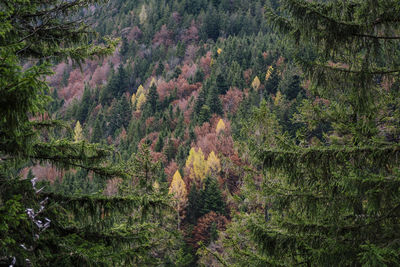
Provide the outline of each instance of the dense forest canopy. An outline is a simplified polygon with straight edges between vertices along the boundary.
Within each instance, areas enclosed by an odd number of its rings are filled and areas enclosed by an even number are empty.
[[[0,265],[16,266],[400,266],[400,244],[399,99],[399,0],[314,1],[302,0],[154,0],[148,1],[44,0],[0,1]]]

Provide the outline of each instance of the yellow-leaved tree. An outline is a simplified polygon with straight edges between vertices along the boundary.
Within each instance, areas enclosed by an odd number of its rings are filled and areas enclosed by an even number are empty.
[[[137,90],[136,95],[136,97],[141,96],[139,95],[144,94],[145,91],[143,86],[141,85],[140,85]]]
[[[144,93],[142,93],[137,99],[136,106],[136,110],[139,110],[137,111],[141,110],[142,107],[146,101],[146,97]]]
[[[194,155],[196,152],[194,147],[193,146],[190,150],[188,158],[187,158],[185,166],[188,168],[190,168],[192,163],[193,163]]]
[[[153,86],[154,84],[156,87],[156,81],[154,77],[153,77],[150,82],[149,87],[149,88]]]
[[[74,141],[77,142],[82,141],[83,139],[82,129],[81,125],[79,121],[78,120],[74,128]]]
[[[269,67],[266,74],[265,79],[267,81],[268,81],[272,73],[272,71],[275,69],[271,66],[269,66]]]
[[[216,155],[215,154],[213,150],[209,155],[207,161],[207,174],[218,174],[221,170],[221,166],[220,161]]]
[[[190,178],[198,182],[200,182],[204,180],[206,176],[207,172],[207,163],[205,159],[205,157],[200,147],[197,151],[193,148],[191,148],[188,158],[186,162],[186,167],[190,168]]]
[[[173,195],[176,201],[176,208],[178,219],[178,229],[179,229],[181,218],[182,220],[183,215],[181,214],[185,207],[186,207],[187,201],[187,191],[186,186],[180,174],[179,170],[177,170],[174,175],[169,188],[169,194]]]
[[[180,174],[179,170],[177,170],[174,175],[171,182],[169,189],[169,194],[173,194],[176,199],[179,200],[180,203],[184,203],[186,201],[187,193],[186,186]]]
[[[253,81],[251,85],[255,91],[259,91],[258,90],[261,84],[260,80],[259,80],[258,76],[256,76]]]
[[[138,112],[146,101],[145,89],[144,88],[141,84],[137,89],[135,97],[136,107],[136,109]],[[133,100],[132,98],[131,100]]]
[[[193,172],[195,177],[201,181],[206,178],[205,177],[207,172],[207,164],[203,153],[201,149],[202,148],[199,148],[193,161]]]
[[[158,182],[156,180],[153,184],[153,187],[154,191],[159,192],[160,186]]]
[[[220,119],[217,125],[216,129],[216,133],[218,134],[222,131],[224,131],[226,126],[225,125],[224,121],[221,119]]]
[[[148,13],[147,10],[146,5],[143,5],[141,11],[139,15],[139,18],[140,24],[144,24],[147,20],[148,15],[146,14]]]
[[[279,90],[276,94],[274,101],[274,105],[277,106],[280,104],[283,98],[283,97],[280,91]]]

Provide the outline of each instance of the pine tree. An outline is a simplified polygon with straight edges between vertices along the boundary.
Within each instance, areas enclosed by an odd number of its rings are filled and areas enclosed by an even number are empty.
[[[265,215],[255,215],[249,226],[255,240],[274,266],[300,265],[317,266],[392,266],[400,265],[399,250],[400,201],[399,197],[400,175],[398,168],[398,142],[387,138],[387,128],[399,128],[384,119],[390,114],[388,104],[395,94],[392,88],[384,91],[379,82],[382,78],[396,79],[399,73],[398,62],[398,18],[392,7],[398,7],[398,1],[325,1],[285,0],[282,7],[290,16],[280,17],[270,9],[267,14],[276,27],[285,33],[290,33],[299,46],[299,51],[312,50],[312,57],[300,52],[298,59],[302,66],[305,74],[311,81],[310,89],[317,101],[304,100],[296,118],[306,126],[298,132],[296,140],[284,138],[273,146],[267,143],[265,149],[256,149],[260,159],[268,171],[265,180],[264,196],[271,206],[265,205]],[[332,126],[324,131],[322,139],[313,135],[312,128],[325,120]]]

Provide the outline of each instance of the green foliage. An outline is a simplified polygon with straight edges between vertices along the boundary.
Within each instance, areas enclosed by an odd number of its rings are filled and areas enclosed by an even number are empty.
[[[224,215],[225,213],[225,204],[218,184],[215,178],[208,177],[205,182],[204,191],[200,192],[203,200],[203,205],[200,211],[200,216],[208,213],[211,211],[215,211],[216,213]]]
[[[222,109],[222,105],[220,100],[218,91],[216,87],[212,87],[211,89],[210,87],[210,91],[207,98],[207,105],[210,109],[210,111],[212,114],[216,113],[214,114],[222,115],[223,111]]]
[[[218,185],[216,179],[211,177],[207,177],[204,184],[204,189],[198,190],[194,182],[188,195],[187,216],[187,221],[192,224],[196,224],[198,218],[212,211],[222,215],[226,215],[225,207],[225,203]]]
[[[144,105],[143,113],[144,118],[150,117],[154,115],[159,109],[160,106],[158,92],[157,94],[157,89],[155,84],[153,84],[150,88],[146,98],[146,101]]]
[[[117,101],[113,103],[109,121],[110,121],[108,132],[112,135],[120,128],[122,127],[127,128],[129,124],[131,117],[131,110],[129,102],[126,96],[122,95]]]
[[[299,109],[297,120],[304,123],[295,140],[285,139],[265,130],[272,139],[267,139],[261,148],[253,147],[257,157],[266,169],[261,196],[272,204],[267,217],[254,214],[249,225],[254,240],[275,265],[295,265],[302,264],[320,266],[345,265],[361,265],[372,266],[397,265],[399,246],[395,241],[399,239],[398,231],[400,214],[398,192],[400,188],[397,151],[398,143],[385,138],[385,127],[391,127],[389,122],[380,126],[378,117],[385,116],[387,92],[376,81],[380,77],[398,73],[397,66],[393,61],[399,54],[390,48],[399,43],[396,39],[387,41],[391,33],[398,31],[398,25],[390,22],[393,15],[387,7],[392,1],[376,2],[373,6],[369,1],[337,2],[313,2],[298,0],[283,1],[283,7],[291,16],[281,17],[269,10],[268,14],[277,28],[284,32],[290,32],[300,46],[299,51],[305,45],[313,49],[316,56],[313,61],[299,60],[307,77],[311,80],[310,91],[315,99]],[[324,130],[320,137],[313,134],[312,130],[325,121],[332,125]],[[386,37],[374,27],[383,17]]]
[[[100,95],[100,100],[102,104],[110,104],[112,101],[114,97],[120,97],[123,93],[127,91],[128,87],[127,78],[127,74],[122,64],[118,66],[117,73],[113,73],[107,85],[101,90]]]
[[[91,105],[91,95],[90,90],[89,88],[85,86],[85,87],[81,101],[76,114],[76,119],[81,122],[84,123],[86,120],[89,114],[89,109]]]

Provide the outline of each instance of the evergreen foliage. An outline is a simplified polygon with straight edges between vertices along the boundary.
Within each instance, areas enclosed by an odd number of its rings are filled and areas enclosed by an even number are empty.
[[[118,177],[128,180],[132,175],[129,169],[117,162],[109,164],[104,160],[112,153],[112,149],[82,142],[82,129],[78,120],[74,133],[75,141],[68,139],[57,139],[52,133],[52,127],[67,128],[60,121],[44,120],[42,116],[49,101],[48,92],[45,76],[51,74],[49,60],[71,59],[78,63],[82,63],[84,59],[99,56],[110,55],[114,49],[116,42],[111,40],[104,46],[89,45],[87,41],[93,33],[77,13],[97,1],[7,1],[2,4],[0,28],[0,56],[2,63],[0,70],[1,119],[0,124],[0,241],[0,264],[39,266],[49,265],[74,266],[109,266],[117,264],[130,265],[155,263],[150,251],[155,248],[159,240],[173,231],[155,231],[161,235],[149,238],[151,232],[159,226],[155,219],[144,223],[134,223],[133,214],[139,222],[150,208],[167,210],[168,198],[165,193],[115,197],[106,197],[98,194],[69,196],[64,194],[46,192],[36,188],[36,177],[32,181],[19,179],[18,170],[28,162],[35,164],[48,162],[60,168],[82,168],[99,177]],[[110,92],[122,93],[126,90],[125,73],[120,65],[114,82],[109,84]],[[166,258],[174,261],[173,254],[162,252],[165,247],[156,249]],[[33,60],[26,69],[20,66],[29,60]],[[142,162],[135,165],[143,168],[147,164]],[[85,116],[88,112],[81,110],[78,115]],[[141,172],[134,168],[133,173]]]
[[[396,1],[362,1],[343,2],[331,1],[324,2],[296,0],[286,0],[281,7],[291,16],[283,17],[278,15],[270,8],[268,14],[275,26],[283,32],[290,34],[299,45],[306,45],[313,49],[314,57],[310,58],[300,53],[298,60],[302,65],[306,75],[311,79],[311,93],[327,101],[316,102],[304,101],[296,119],[307,125],[298,131],[296,141],[281,136],[276,143],[266,143],[266,148],[256,150],[267,172],[265,178],[264,197],[272,204],[271,209],[265,208],[269,216],[254,216],[249,226],[256,242],[275,265],[347,266],[400,265],[398,250],[400,210],[399,201],[399,179],[397,153],[398,143],[386,138],[386,127],[391,128],[390,123],[380,123],[380,117],[385,115],[386,105],[391,93],[383,89],[378,81],[384,77],[396,77],[398,73],[398,53],[392,49],[398,45],[396,16],[387,6],[398,5]],[[320,138],[313,136],[310,131],[318,121],[328,121],[332,127],[325,130]]]
[[[219,98],[219,94],[217,88],[213,86],[214,87],[210,88],[210,91],[208,95],[207,101],[207,105],[210,109],[211,114],[213,114],[222,115],[223,111],[221,102]],[[204,121],[205,119],[201,120]]]

